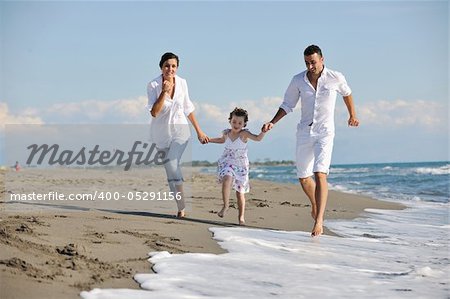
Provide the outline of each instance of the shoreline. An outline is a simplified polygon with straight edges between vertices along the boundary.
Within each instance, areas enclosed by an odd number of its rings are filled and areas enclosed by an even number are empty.
[[[151,264],[147,261],[149,252],[166,250],[172,253],[200,252],[218,254],[226,252],[213,238],[209,228],[220,226],[237,226],[236,199],[232,196],[230,209],[223,219],[215,215],[221,208],[221,186],[215,182],[215,175],[201,173],[195,168],[186,183],[192,196],[186,219],[181,220],[174,217],[176,203],[168,203],[159,210],[153,208],[153,203],[147,202],[140,205],[120,205],[112,202],[107,205],[73,202],[55,209],[32,204],[33,209],[27,209],[29,204],[5,203],[5,197],[11,193],[39,191],[42,186],[42,177],[37,170],[23,170],[17,173],[2,173],[2,198],[0,204],[0,231],[3,250],[0,254],[0,278],[2,298],[78,298],[81,291],[88,291],[94,288],[124,288],[139,289],[139,285],[132,279],[135,273],[152,273]],[[246,227],[292,231],[310,231],[313,225],[309,202],[299,185],[276,183],[253,179],[251,183],[252,189],[246,196]],[[113,172],[57,169],[53,172],[45,172],[45,180],[61,192],[75,189],[79,191],[102,187],[128,191],[147,185],[154,191],[167,189],[162,171],[149,177],[145,170],[137,170],[124,177],[123,172]],[[352,219],[363,216],[365,208],[386,209],[403,209],[403,205],[330,190],[325,219]],[[334,235],[325,226],[325,234]]]

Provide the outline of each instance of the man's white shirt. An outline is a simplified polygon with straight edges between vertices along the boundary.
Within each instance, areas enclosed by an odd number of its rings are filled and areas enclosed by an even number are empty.
[[[292,79],[285,93],[283,102],[280,107],[287,113],[291,113],[299,101],[301,102],[301,117],[298,126],[298,133],[302,135],[317,136],[334,135],[334,113],[337,93],[343,96],[350,96],[351,90],[346,81],[345,77],[340,72],[334,71],[324,67],[324,68],[318,80],[316,89],[315,90],[307,77],[307,70],[295,75]]]

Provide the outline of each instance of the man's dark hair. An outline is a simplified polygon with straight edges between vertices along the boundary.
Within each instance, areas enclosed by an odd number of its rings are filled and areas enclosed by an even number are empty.
[[[178,56],[173,53],[169,52],[167,52],[163,54],[159,63],[161,69],[164,63],[164,62],[170,59],[176,59],[177,63],[177,68],[179,65],[179,60]]]
[[[321,57],[322,57],[322,52],[320,48],[316,45],[309,45],[304,51],[304,56],[308,56],[312,55],[316,53]]]

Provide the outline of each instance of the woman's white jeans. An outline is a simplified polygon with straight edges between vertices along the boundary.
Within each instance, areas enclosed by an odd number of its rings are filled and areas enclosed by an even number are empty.
[[[168,148],[160,149],[166,153],[166,159],[168,160],[164,165],[168,182],[169,188],[172,193],[173,191],[174,197],[177,192],[181,192],[181,199],[176,200],[177,206],[179,211],[185,209],[185,203],[183,191],[182,186],[184,181],[181,170],[181,158],[186,148],[188,141],[181,142],[177,141],[173,141]]]

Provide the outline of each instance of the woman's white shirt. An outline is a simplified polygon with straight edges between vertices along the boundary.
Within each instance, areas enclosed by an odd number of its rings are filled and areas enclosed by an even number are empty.
[[[171,99],[169,95],[166,96],[162,109],[156,117],[152,117],[151,128],[151,142],[155,143],[158,148],[166,148],[170,146],[171,142],[178,141],[182,143],[186,141],[190,138],[190,131],[188,123],[187,116],[193,112],[195,108],[189,97],[188,88],[186,80],[176,75],[175,78],[175,89],[173,98]],[[150,111],[160,95],[162,91],[162,74],[149,83],[147,87],[148,101],[147,109]]]

